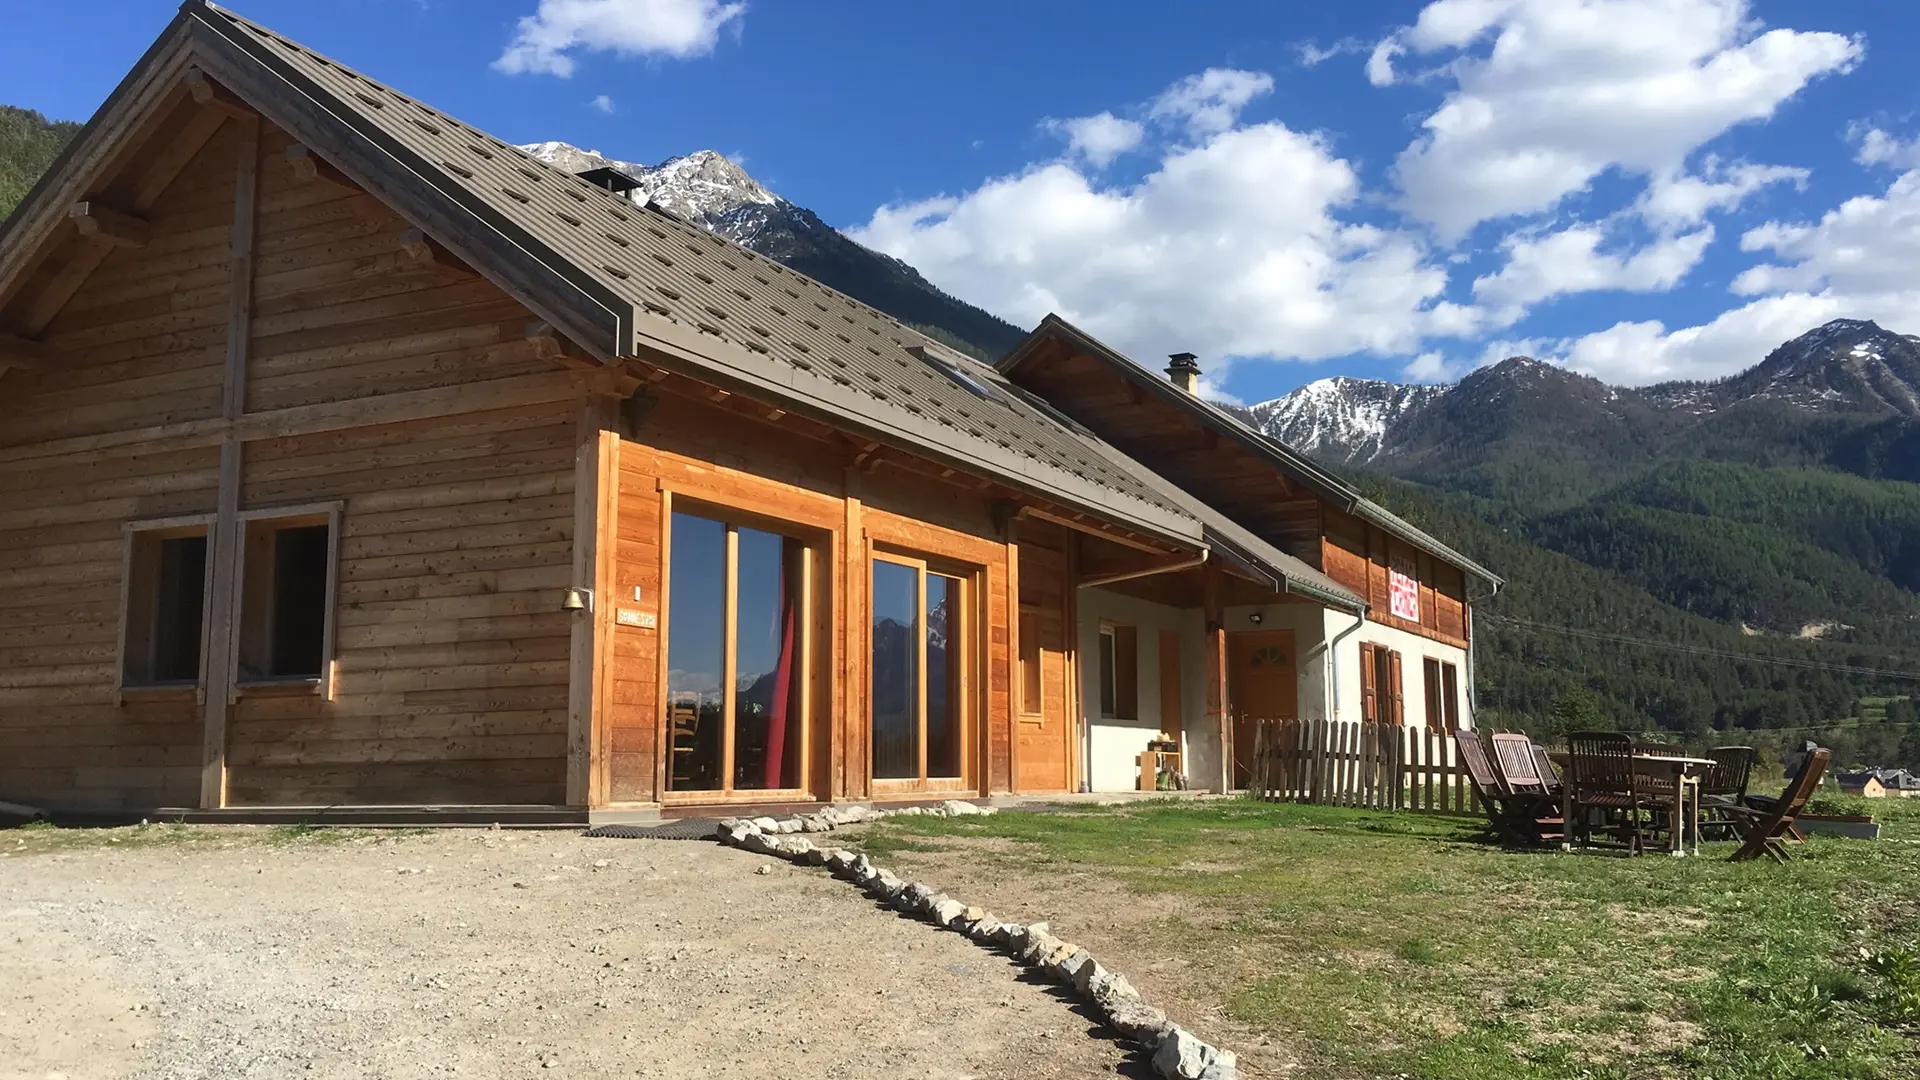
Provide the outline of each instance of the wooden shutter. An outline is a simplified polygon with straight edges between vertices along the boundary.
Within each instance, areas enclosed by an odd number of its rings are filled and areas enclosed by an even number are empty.
[[[1430,657],[1423,660],[1423,683],[1427,728],[1437,731],[1447,730],[1445,725],[1446,713],[1443,691],[1442,663]]]
[[[1380,723],[1379,690],[1377,683],[1376,648],[1371,643],[1361,643],[1359,647],[1362,672],[1362,719],[1368,723]]]
[[[1404,727],[1405,719],[1403,690],[1404,685],[1401,653],[1389,652],[1390,667],[1389,684],[1387,691],[1389,696],[1391,723]]]
[[[1456,667],[1451,664],[1443,664],[1443,684],[1446,724],[1447,730],[1456,731],[1460,729],[1460,714]]]

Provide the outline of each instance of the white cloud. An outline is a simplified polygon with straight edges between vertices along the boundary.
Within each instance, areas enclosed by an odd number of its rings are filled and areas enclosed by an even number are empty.
[[[1107,110],[1095,115],[1061,120],[1050,119],[1042,126],[1068,140],[1067,155],[1080,157],[1095,168],[1103,168],[1119,156],[1138,147],[1144,138],[1146,128],[1138,122],[1117,117]]]
[[[1419,77],[1451,85],[1442,105],[1424,120],[1423,133],[1401,153],[1394,166],[1403,209],[1452,238],[1479,222],[1547,211],[1609,169],[1652,176],[1678,176],[1689,154],[1736,124],[1764,119],[1816,77],[1849,69],[1864,52],[1860,42],[1834,33],[1760,29],[1744,0],[1437,0],[1423,9],[1417,21],[1378,44],[1368,64],[1369,77],[1380,86]],[[1413,77],[1395,70],[1394,61],[1409,56],[1427,57],[1437,65]]]
[[[1515,236],[1502,243],[1509,259],[1499,272],[1477,278],[1473,284],[1474,297],[1497,311],[1496,321],[1509,324],[1538,302],[1566,294],[1606,290],[1654,292],[1671,290],[1697,265],[1715,234],[1711,226],[1657,240],[1632,252],[1604,252],[1600,250],[1607,238],[1604,226],[1580,224],[1540,236]]]
[[[1355,172],[1319,140],[1274,122],[1240,127],[1165,152],[1155,169],[1136,185],[1103,184],[1063,160],[992,179],[964,194],[881,208],[850,234],[861,243],[903,259],[948,291],[1024,325],[1055,311],[1138,357],[1182,350],[1197,352],[1216,381],[1229,357],[1323,358],[1363,351],[1392,356],[1412,351],[1434,327],[1473,321],[1466,309],[1437,302],[1447,278],[1418,241],[1403,233],[1343,221],[1340,213],[1360,196]]]
[[[1682,227],[1700,223],[1711,211],[1733,209],[1752,194],[1770,185],[1788,182],[1801,189],[1810,174],[1805,168],[1738,163],[1723,166],[1717,157],[1708,154],[1700,175],[1672,172],[1654,176],[1635,208],[1651,223],[1663,227]]]
[[[1230,130],[1237,124],[1240,111],[1254,99],[1272,91],[1274,81],[1269,74],[1231,69],[1209,69],[1171,86],[1156,99],[1148,113],[1152,118],[1183,124],[1192,138],[1201,139]]]
[[[609,115],[615,113],[615,103],[609,95],[603,94],[597,96],[590,102],[590,106],[601,113]]]
[[[1322,47],[1311,41],[1299,42],[1296,46],[1302,66],[1311,68],[1336,57],[1370,51],[1368,45],[1358,38],[1346,37],[1338,40],[1326,47]]]
[[[1733,292],[1755,298],[1703,324],[1669,331],[1661,322],[1625,322],[1562,344],[1566,363],[1611,381],[1638,384],[1678,378],[1710,380],[1748,368],[1779,344],[1833,318],[1873,319],[1898,330],[1920,326],[1920,284],[1911,271],[1920,261],[1920,171],[1910,171],[1895,178],[1883,194],[1851,198],[1813,222],[1770,222],[1748,231],[1740,238],[1743,251],[1770,253],[1774,260],[1750,268],[1733,281]]]
[[[720,31],[731,24],[737,27],[746,12],[746,3],[715,0],[541,0],[534,14],[520,18],[514,38],[493,66],[507,74],[550,74],[569,78],[575,69],[574,50],[608,50],[622,56],[661,56],[687,58],[707,55],[715,49]]]
[[[1419,355],[1405,365],[1402,370],[1403,377],[1413,382],[1428,383],[1440,383],[1450,381],[1457,377],[1458,371],[1439,352],[1427,352]]]
[[[1902,140],[1877,127],[1872,127],[1860,132],[1849,134],[1855,135],[1859,144],[1855,160],[1862,165],[1887,165],[1903,169],[1920,168],[1920,139]]]

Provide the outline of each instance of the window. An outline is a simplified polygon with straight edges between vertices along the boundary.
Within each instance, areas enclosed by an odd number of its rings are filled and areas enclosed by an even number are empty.
[[[765,530],[677,511],[671,515],[669,582],[667,696],[670,730],[669,791],[797,790],[802,786],[807,715],[810,548],[804,541]]]
[[[1423,661],[1427,724],[1430,729],[1437,731],[1459,731],[1459,705],[1456,665],[1429,658]]]
[[[1133,720],[1138,717],[1138,641],[1136,627],[1104,623],[1100,630],[1099,660],[1100,664],[1100,705],[1102,718]]]
[[[243,513],[243,554],[236,677],[239,683],[304,682],[324,684],[330,665],[333,621],[334,565],[337,507],[300,513],[281,510]]]
[[[963,776],[968,619],[967,580],[931,570],[924,561],[889,554],[873,559],[870,613],[872,775],[875,780],[957,779]]]
[[[1360,648],[1362,675],[1362,717],[1365,722],[1404,725],[1405,720],[1402,659],[1400,653],[1369,643],[1361,643]]]
[[[129,532],[126,607],[123,634],[122,681],[127,687],[198,683],[201,677],[209,559],[207,522],[139,529]]]
[[[1043,684],[1039,614],[1026,610],[1020,614],[1019,631],[1019,659],[1021,679],[1020,712],[1025,715],[1040,715],[1043,711],[1042,688]]]

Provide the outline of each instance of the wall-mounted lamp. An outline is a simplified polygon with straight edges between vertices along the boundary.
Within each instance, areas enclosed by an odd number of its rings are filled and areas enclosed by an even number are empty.
[[[1249,615],[1249,621],[1254,625],[1258,625],[1262,624],[1264,617],[1261,612],[1254,612]]]
[[[560,610],[568,612],[575,612],[592,611],[593,595],[592,590],[578,587],[571,587],[566,590]]]

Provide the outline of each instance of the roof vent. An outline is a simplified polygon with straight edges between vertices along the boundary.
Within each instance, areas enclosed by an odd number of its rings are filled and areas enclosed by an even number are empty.
[[[610,167],[603,166],[583,171],[577,174],[582,179],[598,187],[623,196],[641,186],[639,181],[623,172]]]
[[[1197,381],[1201,371],[1195,354],[1185,352],[1170,354],[1170,362],[1165,371],[1173,384],[1189,394],[1197,393]]]

